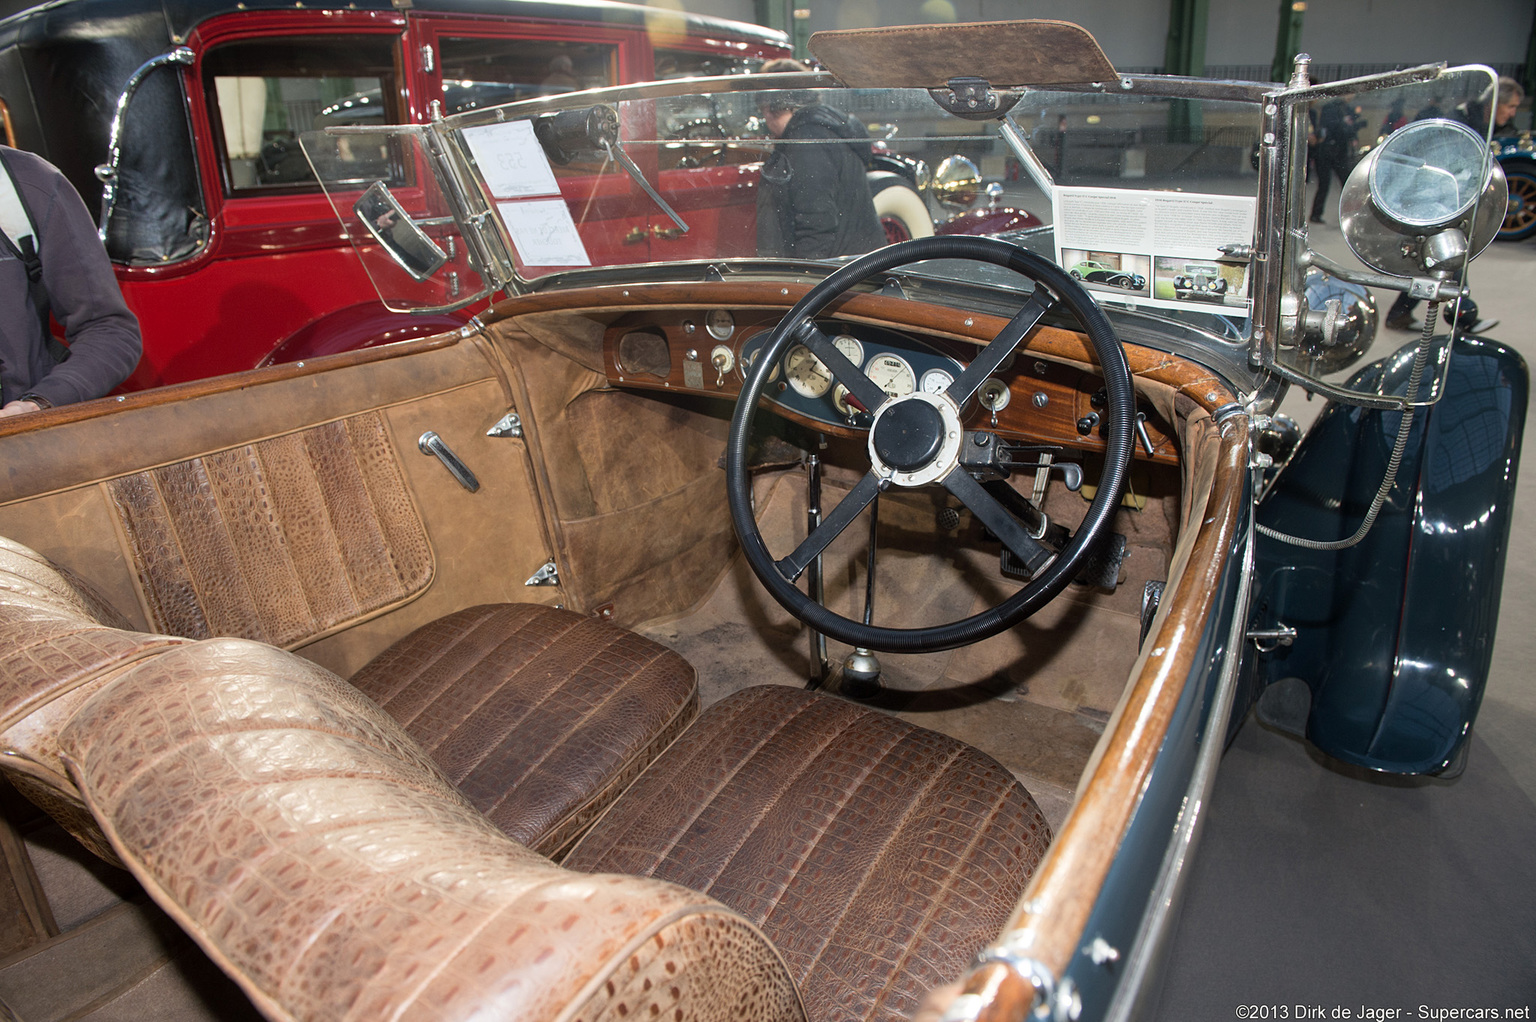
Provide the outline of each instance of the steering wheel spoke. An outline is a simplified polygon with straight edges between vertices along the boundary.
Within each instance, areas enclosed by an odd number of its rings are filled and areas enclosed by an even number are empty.
[[[775,562],[775,567],[787,581],[794,582],[820,553],[838,537],[881,492],[882,478],[871,469],[833,509],[816,529],[789,555]]]
[[[1037,286],[1030,298],[997,335],[949,386],[946,392],[959,406],[963,406],[1016,349],[1023,340],[1056,304],[1056,299],[1042,287]]]
[[[889,399],[888,395],[855,365],[834,345],[832,340],[808,317],[796,331],[796,340],[806,345],[831,372],[836,380],[844,385],[860,406],[871,415]]]
[[[959,500],[1018,557],[1032,576],[1037,575],[1056,554],[1030,536],[1020,522],[962,467],[957,466],[942,481],[945,488]]]

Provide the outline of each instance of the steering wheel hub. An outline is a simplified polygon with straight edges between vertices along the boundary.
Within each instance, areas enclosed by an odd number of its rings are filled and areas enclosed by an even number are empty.
[[[874,469],[896,484],[907,487],[926,485],[944,477],[957,463],[964,431],[952,400],[922,392],[916,392],[901,398],[892,399],[880,407],[868,435],[868,448]]]

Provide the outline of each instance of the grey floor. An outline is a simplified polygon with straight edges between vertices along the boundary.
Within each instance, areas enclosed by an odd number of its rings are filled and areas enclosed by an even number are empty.
[[[1373,1018],[1528,1018],[1536,999],[1536,688],[1531,682],[1536,656],[1536,467],[1531,425],[1528,421],[1493,662],[1466,772],[1454,781],[1381,778],[1329,761],[1303,743],[1248,721],[1221,764],[1170,960],[1157,1019],[1180,1020],[1307,1017],[1297,1009],[1323,1007],[1325,1018],[1362,1017],[1362,1009],[1381,1009]],[[1536,240],[1512,245],[1495,244],[1473,265],[1470,282],[1483,316],[1502,320],[1488,335],[1536,357]],[[1345,253],[1338,231],[1331,226],[1314,227],[1313,244],[1331,255]],[[1310,420],[1320,403],[1290,397],[1282,411]],[[1415,336],[1383,329],[1376,349],[1385,352]],[[1437,1015],[1436,1009],[1496,1008],[1496,1015]]]

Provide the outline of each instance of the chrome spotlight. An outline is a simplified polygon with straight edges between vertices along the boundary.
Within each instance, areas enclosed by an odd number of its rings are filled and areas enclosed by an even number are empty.
[[[1381,272],[1408,277],[1448,277],[1457,274],[1465,260],[1475,257],[1493,240],[1507,208],[1507,182],[1482,137],[1462,123],[1444,118],[1414,122],[1397,130],[1359,162],[1349,176],[1340,198],[1340,224],[1346,241],[1361,260]]]

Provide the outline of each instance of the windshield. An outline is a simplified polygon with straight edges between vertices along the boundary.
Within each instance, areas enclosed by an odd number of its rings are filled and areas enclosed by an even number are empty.
[[[465,112],[427,125],[341,127],[305,136],[305,148],[383,299],[391,309],[429,311],[459,306],[501,287],[513,292],[640,280],[703,280],[726,273],[816,279],[850,258],[898,241],[936,234],[994,236],[1017,242],[1053,260],[1106,308],[1149,312],[1199,329],[1220,357],[1273,368],[1298,381],[1340,380],[1375,335],[1368,286],[1455,296],[1471,250],[1452,236],[1482,237],[1471,217],[1496,216],[1502,203],[1479,201],[1487,126],[1472,108],[1493,79],[1486,69],[1422,68],[1311,88],[1142,76],[1071,86],[971,92],[962,78],[943,88],[842,88],[828,73],[738,74],[586,91]],[[1457,192],[1442,203],[1453,222],[1399,236],[1354,215],[1355,252],[1334,254],[1337,231],[1307,228],[1308,169],[1334,139],[1338,167],[1365,167],[1394,121],[1433,121],[1434,105],[1474,128],[1467,154],[1445,162]],[[991,288],[1004,298],[1034,286],[1009,270],[965,259],[912,265],[900,274],[920,286]],[[1384,167],[1430,159],[1404,140]],[[388,168],[388,204],[358,198]],[[1325,285],[1353,265],[1355,292],[1337,295]],[[1361,187],[1332,193],[1349,196],[1343,214],[1360,208]],[[1424,212],[1378,188],[1409,219]]]
[[[508,108],[497,121],[481,113],[450,120],[478,172],[483,193],[504,228],[518,279],[529,282],[574,269],[676,261],[756,258],[834,261],[937,229],[961,233],[998,233],[1054,224],[1050,254],[1109,302],[1177,304],[1176,279],[1196,260],[1229,279],[1219,305],[1245,316],[1248,299],[1243,265],[1220,266],[1221,246],[1252,243],[1261,114],[1259,104],[1031,91],[1003,120],[971,121],[947,113],[922,89],[746,88],[740,77],[716,91],[602,103],[618,131],[611,145],[593,137],[583,116],[593,96],[557,107]]]

